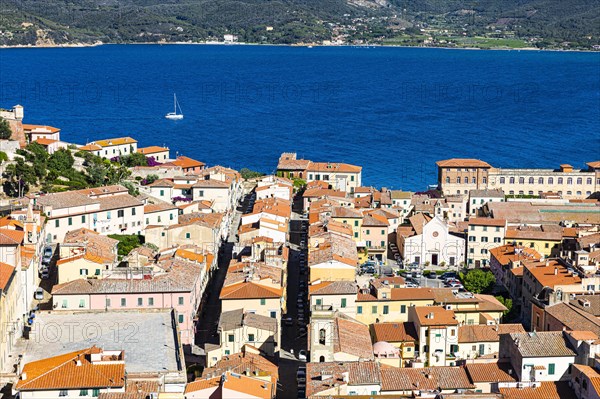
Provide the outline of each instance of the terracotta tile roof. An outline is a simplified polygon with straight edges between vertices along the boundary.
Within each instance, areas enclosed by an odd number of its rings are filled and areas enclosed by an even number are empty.
[[[309,397],[323,391],[333,389],[335,384],[344,385],[344,380],[343,373],[348,372],[349,385],[379,385],[381,382],[381,374],[379,365],[375,362],[322,362],[320,363],[306,363],[306,396]],[[323,376],[328,376],[328,378],[323,378]]]
[[[409,218],[409,222],[412,227],[412,230],[414,230],[416,235],[418,235],[422,234],[423,228],[425,224],[429,223],[432,219],[432,217],[423,213],[417,213],[410,217]]]
[[[149,204],[144,206],[144,213],[147,214],[157,212],[179,209],[179,208],[169,203],[159,203],[157,204]]]
[[[8,283],[10,280],[15,270],[15,267],[7,264],[5,263],[0,262],[0,290],[5,291],[7,288]]]
[[[81,244],[86,249],[84,254],[85,259],[100,263],[115,263],[117,260],[117,246],[120,241],[117,240],[85,228],[81,228],[79,229],[67,232],[63,241],[64,244]],[[75,251],[71,254],[76,255],[79,253]],[[70,256],[68,260],[72,260]]]
[[[0,245],[12,245],[10,246],[20,245],[23,241],[24,235],[24,231],[8,229],[0,229]]]
[[[538,387],[533,388],[529,387],[523,388],[499,388],[500,393],[504,396],[504,399],[557,399],[574,398],[575,396],[574,392],[569,387],[567,382],[540,382]]]
[[[530,333],[511,333],[502,337],[502,340],[509,339],[514,342],[518,342],[517,349],[522,357],[573,357],[576,355],[569,345],[562,331],[541,331]]]
[[[49,139],[45,138],[37,138],[35,141],[41,145],[43,146],[47,146],[54,143],[58,142],[58,140]]]
[[[326,281],[316,284],[311,284],[309,287],[309,295],[333,295],[356,294],[358,289],[358,288],[355,282],[345,281]]]
[[[243,374],[249,369],[252,374],[257,375],[254,373],[258,372],[258,376],[270,375],[274,378],[275,382],[278,378],[278,366],[274,361],[264,356],[246,350],[240,353],[236,353],[231,355],[227,355],[222,358],[212,367],[208,368],[204,368],[202,377],[206,378],[209,372],[213,375],[220,375],[228,370],[239,374]]]
[[[334,218],[358,218],[362,219],[363,215],[361,212],[355,209],[351,208],[337,206],[332,208],[331,213],[331,217]]]
[[[20,379],[15,388],[21,391],[30,391],[88,388],[116,388],[125,386],[125,362],[107,364],[95,363],[90,360],[90,355],[103,352],[100,348],[92,347],[86,349],[28,363],[24,366],[22,374],[26,374],[26,379]],[[76,365],[79,358],[81,365]]]
[[[515,332],[525,333],[525,330],[521,324],[500,324],[498,325],[465,325],[459,326],[458,339],[459,343],[497,342],[499,342],[499,334],[503,334]]]
[[[570,297],[568,303],[576,308],[600,318],[600,296],[594,295],[578,295],[572,299]]]
[[[561,241],[563,236],[562,233],[562,228],[559,226],[546,225],[548,226],[527,226],[509,227],[505,233],[505,239],[523,239],[534,240],[557,241]]]
[[[101,146],[94,144],[87,144],[82,146],[81,147],[80,145],[79,150],[86,151],[94,151],[101,150],[102,148]]]
[[[235,373],[225,372],[225,381],[221,382],[222,376],[209,379],[199,379],[186,385],[185,394],[188,394],[206,389],[214,388],[232,391],[241,393],[245,397],[255,397],[263,399],[271,399],[274,392],[274,385],[272,382]],[[218,395],[220,398],[222,395]]]
[[[153,154],[163,152],[168,152],[170,148],[165,147],[155,146],[150,146],[148,147],[138,148],[136,151],[145,155],[148,154]]]
[[[120,138],[105,139],[101,140],[97,140],[91,144],[93,144],[98,145],[102,147],[107,147],[128,144],[133,144],[138,142],[134,139],[130,137],[118,137]]]
[[[355,320],[341,316],[335,318],[334,345],[334,353],[343,353],[352,355],[365,360],[373,360],[374,355],[368,326]]]
[[[183,215],[179,215],[179,225],[174,225],[169,227],[169,229],[174,228],[181,225],[186,224],[197,224],[208,227],[214,229],[218,229],[222,222],[224,215],[225,214],[216,212],[210,213],[194,212],[196,213],[192,213]]]
[[[116,278],[94,279],[87,280],[79,279],[71,281],[66,283],[55,285],[52,290],[52,295],[78,295],[82,294],[101,295],[112,293],[149,293],[172,292],[190,292],[195,289],[196,281],[199,277],[201,273],[201,266],[194,263],[188,262],[178,259],[169,259],[159,264],[166,272],[153,275],[151,278],[137,279],[124,279]]]
[[[530,259],[540,260],[542,255],[537,252],[534,248],[526,247],[516,247],[512,245],[503,245],[498,247],[490,249],[489,251],[492,257],[494,257],[500,264],[505,266],[509,265],[509,262],[513,262]]]
[[[479,189],[475,190],[470,190],[468,195],[472,198],[476,197],[477,198],[500,198],[504,199],[505,195],[503,190],[499,189]]]
[[[600,320],[593,315],[564,302],[561,302],[554,305],[545,307],[545,312],[551,317],[552,317],[561,323],[569,330],[582,331],[591,331],[600,337]]]
[[[307,169],[311,161],[302,159],[281,159],[280,157],[277,167],[278,170],[299,170],[303,171]]]
[[[420,306],[414,308],[417,317],[420,325],[425,326],[435,326],[439,325],[443,326],[452,325],[458,325],[458,321],[456,319],[455,314],[453,310],[447,310],[440,306]]]
[[[389,225],[387,218],[384,217],[380,215],[374,214],[368,214],[363,217],[362,227],[388,227]]]
[[[202,252],[197,252],[193,250],[184,249],[180,248],[175,252],[175,256],[189,261],[194,262],[205,264],[207,268],[211,266],[215,256],[211,253],[202,251],[199,247],[196,249]]]
[[[233,310],[221,313],[218,324],[220,331],[231,331],[241,327],[246,326],[267,331],[276,335],[278,329],[277,326],[277,319],[270,317],[246,312],[242,309]]]
[[[230,187],[230,183],[219,180],[211,179],[208,180],[204,179],[200,179],[192,185],[192,187],[197,188],[218,188],[227,189]]]
[[[596,161],[592,162],[588,162],[586,165],[593,169],[600,168],[600,161]]]
[[[346,198],[346,192],[337,190],[320,188],[311,188],[306,190],[303,194],[303,198],[316,198],[329,197],[333,197]]]
[[[179,166],[185,169],[205,166],[205,163],[193,159],[185,156],[180,156],[175,160],[164,164],[169,165]]]
[[[436,164],[438,167],[447,168],[458,168],[456,167],[465,168],[491,168],[491,165],[486,162],[476,159],[468,159],[455,158],[451,159],[437,161]]]
[[[515,377],[516,373],[509,362],[502,362],[500,363],[497,362],[493,363],[466,363],[466,369],[471,382],[475,383],[486,382],[515,382],[517,381]],[[512,370],[512,374],[509,374],[509,370]]]
[[[220,299],[224,300],[235,299],[249,299],[272,298],[281,298],[283,293],[282,288],[268,287],[252,282],[239,282],[222,288],[220,295]]]
[[[38,130],[43,131],[48,131],[52,133],[55,133],[60,132],[60,129],[55,127],[44,125],[26,124],[22,124],[22,126],[23,130],[27,132],[28,131]]]
[[[375,323],[370,326],[373,332],[375,342],[383,341],[392,343],[399,342],[414,342],[418,341],[418,335],[412,322],[405,322],[401,323]]]
[[[412,198],[413,192],[396,190],[391,190],[391,198],[394,199],[407,199],[407,200]]]
[[[447,367],[410,368],[382,368],[381,371],[382,382],[381,387],[382,392],[389,391],[437,390],[441,388],[442,390],[465,389],[471,389],[475,387],[470,381],[464,367]]]
[[[327,233],[328,237],[325,242],[319,244],[319,247],[309,252],[308,257],[308,265],[313,266],[333,260],[337,260],[338,261],[354,267],[358,264],[358,256],[355,242],[352,238],[345,235]]]
[[[497,219],[480,217],[476,217],[474,218],[470,218],[468,222],[469,225],[484,226],[490,226],[505,227],[506,225],[506,221],[501,219]]]
[[[596,334],[590,331],[570,331],[566,333],[571,336],[574,339],[578,341],[586,341],[590,340],[593,341],[598,340],[599,336]]]
[[[166,178],[162,179],[159,179],[148,185],[146,186],[149,187],[173,187],[175,184],[172,179]]]
[[[581,277],[572,275],[565,266],[557,261],[551,259],[548,263],[548,266],[546,262],[525,261],[523,264],[524,266],[542,286],[546,286],[553,288],[557,285],[562,285],[581,284]],[[555,269],[557,273],[555,275]]]
[[[358,173],[362,171],[362,167],[349,164],[341,163],[319,162],[313,162],[311,161],[306,169],[308,171],[325,173],[329,172],[338,173]]]

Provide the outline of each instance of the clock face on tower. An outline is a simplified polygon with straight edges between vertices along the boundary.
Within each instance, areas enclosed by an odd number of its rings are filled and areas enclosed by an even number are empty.
[[[438,237],[439,233],[436,231],[435,231],[432,233],[433,237]]]

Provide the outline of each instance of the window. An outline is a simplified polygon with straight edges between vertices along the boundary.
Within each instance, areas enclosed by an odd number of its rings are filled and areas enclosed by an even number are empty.
[[[557,180],[557,183],[560,184],[558,185],[563,184],[563,178],[561,177],[560,176]]]
[[[204,190],[199,190],[198,192],[198,196],[200,197],[204,197]]]
[[[322,329],[319,330],[319,344],[321,345],[325,345],[326,343],[326,330],[322,328]]]
[[[146,225],[149,225],[149,218],[146,218],[146,223],[145,221]]]
[[[354,221],[354,226],[357,227],[358,227],[359,223],[359,221],[357,220]]]
[[[376,306],[372,306],[372,314],[376,314],[377,312],[377,306],[375,305]]]
[[[346,308],[347,304],[347,300],[346,298],[342,298],[341,301],[341,308]]]
[[[255,341],[255,337],[254,334],[249,334],[248,336],[248,340],[249,342],[253,342]]]
[[[572,185],[573,184],[573,180],[570,176],[568,179],[567,177],[567,183],[568,185]]]
[[[530,177],[528,181],[530,185],[531,184],[534,184],[534,177]]]
[[[554,363],[550,363],[548,366],[548,375],[554,375],[555,373],[555,365]]]
[[[60,225],[60,222],[57,218],[57,220],[55,220],[55,226],[57,229]]]
[[[180,324],[184,322],[184,315],[180,314],[179,316],[178,314],[178,320]]]
[[[358,238],[358,232],[355,232],[354,235],[355,238]]]
[[[190,239],[191,237],[191,233],[187,232],[189,233],[186,233],[185,237],[186,239]]]
[[[524,184],[525,182],[525,181],[524,177],[520,177],[519,180],[519,184]]]
[[[351,176],[350,179],[351,181],[355,181],[355,177],[353,176]]]
[[[322,299],[316,299],[316,305],[318,306],[322,305]]]
[[[509,183],[512,184],[516,183],[515,182],[515,178],[514,177],[510,177],[509,179]]]
[[[180,305],[184,305],[184,297],[178,297],[178,304]]]
[[[448,177],[446,177],[445,181],[446,179],[446,183],[450,183],[450,178]]]
[[[61,308],[65,309],[63,308],[67,308],[68,304],[67,300],[65,299],[62,301]]]
[[[79,306],[79,308],[85,308],[85,299],[80,299]]]
[[[136,214],[136,209],[134,208],[132,208],[132,216],[135,216]]]
[[[323,175],[323,180],[329,181],[329,175]]]
[[[80,269],[80,276],[87,276],[88,272],[88,270],[86,269]]]
[[[505,184],[505,179],[504,177],[500,177],[499,182],[500,180],[500,184]]]
[[[538,184],[544,184],[544,179],[543,177],[539,177],[538,180]]]
[[[154,298],[148,298],[148,304],[149,306],[153,306],[154,304]]]
[[[383,313],[384,315],[389,314],[389,307],[388,305],[384,305],[383,308]]]
[[[86,221],[86,217],[87,216],[83,215],[81,217],[81,223],[85,223]]]
[[[106,298],[105,303],[105,307],[107,308],[111,307],[111,300],[110,298]]]
[[[577,184],[580,185],[583,183],[583,179],[581,178],[577,178]]]
[[[260,305],[264,305],[266,304],[266,300],[265,298],[261,298],[260,301]]]
[[[107,213],[107,219],[111,219],[111,213],[109,210]]]
[[[126,298],[121,298],[121,307],[125,307],[127,303]]]
[[[591,179],[593,178],[587,178],[586,182],[587,182],[588,185],[591,185],[593,180]]]
[[[68,391],[66,390],[60,390],[59,393],[59,397],[64,397],[68,396]]]
[[[488,237],[484,237],[486,236],[482,237],[481,238],[481,242],[488,242]]]
[[[483,177],[482,179],[482,183],[485,184],[487,184],[487,177]]]
[[[277,312],[275,311],[270,311],[270,317],[273,318],[277,318]]]
[[[553,177],[549,177],[548,180],[548,184],[554,184],[553,181],[554,180]]]
[[[229,334],[228,337],[228,342],[234,342],[234,336],[233,334]]]
[[[81,389],[79,395],[80,396],[88,396],[88,390],[86,389]]]
[[[370,235],[370,231],[368,228],[366,231],[366,235]]]
[[[459,177],[457,177],[457,183],[460,184],[461,182],[461,178]]]
[[[230,355],[230,350],[228,349],[225,350],[225,355]]]
[[[476,241],[476,237],[474,236],[469,236],[469,242],[473,242]]]
[[[143,306],[143,298],[138,298],[137,301],[137,306]]]
[[[362,314],[362,306],[358,306],[357,309],[357,314]]]
[[[174,220],[174,215],[171,213],[169,216],[170,220]]]
[[[483,226],[483,230],[484,232],[487,231],[487,226]]]
[[[72,217],[69,217],[68,220],[68,224],[70,227],[73,223]]]
[[[164,196],[164,190],[161,189],[160,192],[160,196]]]

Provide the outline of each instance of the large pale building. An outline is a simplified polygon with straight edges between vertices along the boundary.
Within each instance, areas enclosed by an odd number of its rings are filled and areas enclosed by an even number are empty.
[[[600,161],[587,163],[587,169],[577,169],[567,164],[561,164],[558,169],[527,169],[521,168],[517,169],[495,168],[486,162],[475,159],[450,159],[436,162],[438,169],[438,186],[446,194],[467,193],[471,190],[503,190],[506,195],[540,195],[547,192],[553,192],[564,198],[585,198],[600,190]]]

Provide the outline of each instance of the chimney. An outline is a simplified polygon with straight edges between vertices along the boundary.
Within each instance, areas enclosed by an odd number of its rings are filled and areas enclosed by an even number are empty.
[[[557,275],[558,273],[558,267],[555,267],[554,270],[554,275]]]
[[[250,368],[248,367],[247,366],[245,374],[248,376],[249,376],[251,375]]]
[[[23,372],[21,375],[21,380],[25,380],[27,379],[27,375],[26,372]]]

